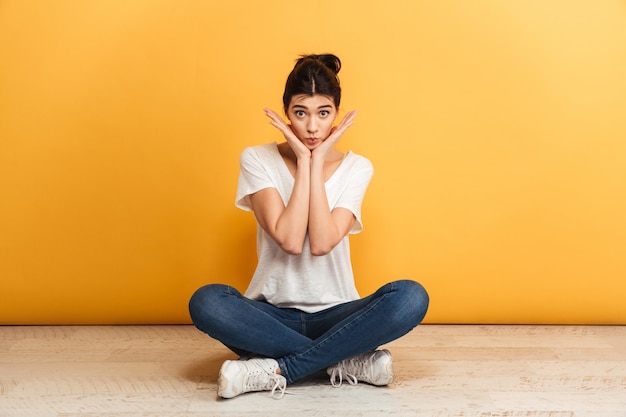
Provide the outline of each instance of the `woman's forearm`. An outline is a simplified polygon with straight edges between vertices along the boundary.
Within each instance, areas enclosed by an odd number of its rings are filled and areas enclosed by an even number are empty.
[[[330,210],[325,188],[324,167],[323,157],[317,160],[313,159],[311,165],[311,176],[308,229],[311,252],[313,255],[320,256],[329,253],[345,235],[335,220],[333,214]]]
[[[286,206],[275,188],[269,188],[256,192],[251,198],[252,206],[256,219],[260,225],[285,252],[296,255],[302,252],[307,231],[310,193],[310,161],[302,160],[298,164],[295,174],[295,184],[290,198]]]
[[[293,254],[299,254],[302,252],[305,238],[307,233],[310,199],[310,159],[303,159],[298,161],[295,176],[294,187],[290,198],[282,214],[279,218],[276,227],[279,245],[287,252]]]

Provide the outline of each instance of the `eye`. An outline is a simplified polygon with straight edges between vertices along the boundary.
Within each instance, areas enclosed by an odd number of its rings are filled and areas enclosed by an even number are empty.
[[[305,112],[302,110],[295,110],[294,114],[298,117],[303,117],[305,116]]]
[[[320,112],[320,116],[322,117],[326,117],[331,113],[327,110],[321,110]]]

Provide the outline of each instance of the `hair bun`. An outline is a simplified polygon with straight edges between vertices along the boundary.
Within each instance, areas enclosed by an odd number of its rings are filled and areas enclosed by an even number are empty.
[[[338,74],[341,67],[341,62],[338,57],[332,54],[312,54],[300,56],[287,78],[283,95],[283,104],[286,112],[293,97],[297,95],[303,95],[312,96],[316,94],[324,95],[332,98],[335,106],[338,108],[340,104],[341,94],[341,89]]]
[[[313,54],[309,55],[303,55],[298,59],[297,64],[299,64],[306,60],[311,59],[316,60],[324,64],[328,68],[335,74],[338,74],[341,68],[341,62],[339,58],[333,54]]]

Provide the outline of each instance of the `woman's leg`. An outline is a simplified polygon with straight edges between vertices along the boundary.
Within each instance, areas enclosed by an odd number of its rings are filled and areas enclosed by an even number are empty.
[[[296,310],[280,309],[269,304],[248,299],[230,286],[214,284],[200,288],[191,299],[189,307],[193,322],[199,329],[237,352],[251,352],[277,360],[281,373],[290,383],[356,355],[376,348],[406,334],[421,322],[427,311],[429,300],[427,293],[421,285],[412,281],[397,281],[385,285],[368,297],[339,305],[314,314],[305,314]]]
[[[379,346],[401,337],[410,331],[422,321],[427,311],[429,298],[424,288],[414,281],[404,280],[386,284],[373,294],[367,297],[340,305],[308,316],[306,324],[307,328],[306,334],[313,339],[304,347],[289,355],[277,358],[279,366],[288,383],[292,382],[312,373],[330,366],[343,360],[364,352],[375,349]]]
[[[272,358],[279,358],[300,351],[311,343],[311,339],[301,334],[302,323],[301,318],[302,313],[296,310],[288,309],[280,309],[267,303],[248,299],[231,286],[219,284],[212,284],[199,288],[191,298],[189,304],[189,309],[192,320],[196,327],[240,355],[249,353]]]

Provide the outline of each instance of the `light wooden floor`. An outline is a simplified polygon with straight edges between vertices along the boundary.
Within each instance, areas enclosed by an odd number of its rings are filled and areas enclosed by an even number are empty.
[[[393,354],[397,380],[388,387],[373,387],[365,384],[332,388],[326,378],[315,377],[288,387],[291,394],[280,400],[271,399],[267,392],[245,394],[230,400],[217,400],[216,379],[221,362],[234,357],[228,350],[190,326],[134,326],[0,327],[0,417],[115,417],[298,416],[383,416],[544,417],[626,417],[626,326],[568,326],[422,325],[405,337],[387,346]]]

